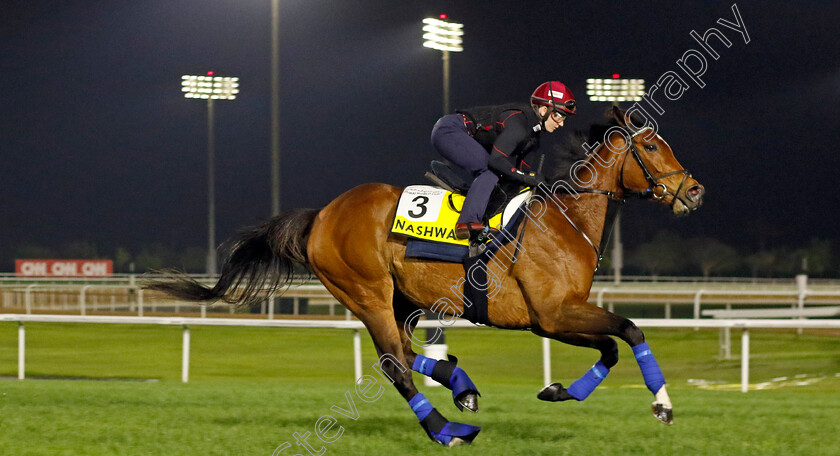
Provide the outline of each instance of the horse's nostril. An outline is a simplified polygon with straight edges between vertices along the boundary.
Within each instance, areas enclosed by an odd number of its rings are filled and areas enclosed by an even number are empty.
[[[703,196],[704,192],[704,188],[701,184],[690,188],[686,191],[689,200],[694,201],[698,201]]]

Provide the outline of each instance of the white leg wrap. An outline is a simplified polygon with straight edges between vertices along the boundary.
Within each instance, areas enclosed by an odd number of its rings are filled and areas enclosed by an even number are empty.
[[[661,404],[667,408],[673,408],[668,394],[664,385],[663,385],[655,395],[656,403]]]

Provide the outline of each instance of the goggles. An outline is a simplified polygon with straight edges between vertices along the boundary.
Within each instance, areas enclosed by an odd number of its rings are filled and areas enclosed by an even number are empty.
[[[566,115],[558,111],[552,111],[551,116],[552,120],[553,120],[558,123],[562,122],[566,119]]]

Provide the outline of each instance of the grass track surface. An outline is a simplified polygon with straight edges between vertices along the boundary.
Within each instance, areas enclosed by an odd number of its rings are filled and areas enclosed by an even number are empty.
[[[527,333],[493,330],[449,330],[446,343],[481,390],[480,413],[457,412],[446,389],[420,388],[447,418],[484,427],[472,446],[453,449],[438,448],[427,439],[407,405],[388,384],[383,396],[370,404],[353,397],[359,419],[350,419],[330,410],[331,405],[348,408],[345,392],[352,389],[352,332],[340,330],[207,327],[192,328],[192,367],[189,385],[180,383],[180,328],[119,325],[27,324],[27,376],[153,379],[157,382],[70,380],[0,381],[0,455],[269,455],[286,440],[294,444],[294,434],[312,433],[320,416],[334,415],[344,432],[335,443],[325,444],[312,434],[307,442],[328,454],[403,455],[439,454],[480,455],[634,454],[655,455],[840,455],[839,419],[840,408],[840,336],[752,329],[751,381],[770,389],[738,393],[740,362],[718,360],[718,331],[647,330],[648,340],[663,369],[675,407],[675,424],[669,428],[657,422],[648,411],[652,395],[646,390],[629,348],[620,345],[621,360],[604,382],[584,403],[544,403],[534,397],[542,384],[540,339]],[[552,343],[553,379],[568,385],[597,360],[596,351]],[[0,375],[15,376],[17,324],[0,324]],[[364,372],[384,381],[370,367],[376,360],[370,340],[364,340]],[[309,454],[295,445],[279,454]],[[733,330],[733,355],[738,356],[738,332]]]

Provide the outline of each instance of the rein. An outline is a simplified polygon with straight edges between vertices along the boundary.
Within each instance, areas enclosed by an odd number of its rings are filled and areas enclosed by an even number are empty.
[[[608,202],[607,211],[604,222],[604,226],[600,245],[596,246],[589,236],[567,215],[565,210],[560,211],[569,224],[579,233],[594,250],[597,260],[595,269],[596,273],[603,258],[602,253],[608,242],[614,226],[614,222],[620,211],[621,206],[624,204],[625,200],[621,198],[617,198],[615,192],[595,189],[582,189],[577,193],[586,193],[604,195],[609,197]],[[571,194],[565,191],[566,194]]]

